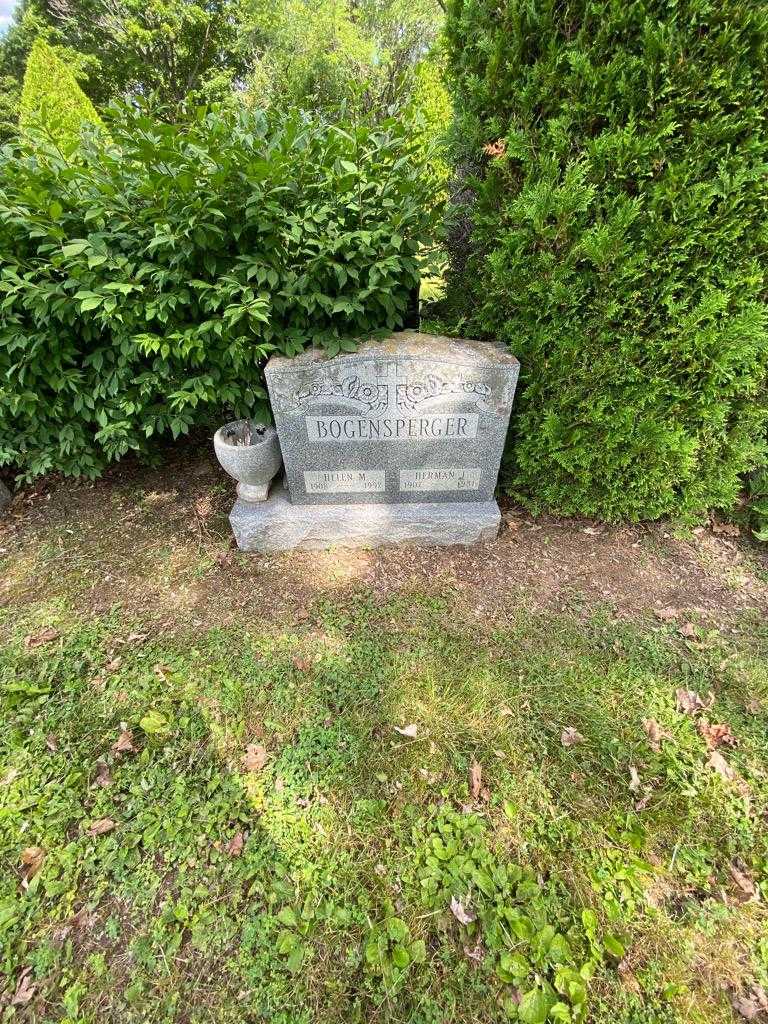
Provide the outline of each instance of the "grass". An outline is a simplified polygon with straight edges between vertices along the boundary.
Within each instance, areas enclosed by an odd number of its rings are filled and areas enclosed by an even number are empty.
[[[0,738],[0,926],[3,1020],[98,1021],[453,1022],[587,1020],[596,1024],[731,1021],[731,998],[768,982],[768,845],[763,817],[768,795],[765,707],[768,703],[768,631],[752,622],[728,633],[710,629],[688,643],[672,627],[619,621],[607,614],[516,609],[501,624],[463,615],[460,595],[414,593],[377,600],[360,586],[313,598],[305,617],[292,626],[246,614],[227,630],[178,624],[149,632],[135,611],[85,615],[62,589],[0,611],[3,726]],[[716,694],[709,720],[730,725],[739,746],[719,748],[739,777],[729,780],[713,771],[695,719],[676,710],[676,687]],[[264,766],[248,772],[243,759],[249,743],[267,751]],[[748,900],[734,880],[732,865],[755,884],[763,899]],[[642,726],[653,718],[668,735],[654,751]],[[60,635],[36,647],[24,642],[51,626]],[[563,728],[574,727],[584,739],[570,748],[560,741]],[[38,847],[39,871],[22,864],[22,852]],[[116,753],[114,744],[127,729],[135,749]],[[115,824],[101,835],[88,834],[105,818]],[[415,738],[394,730],[414,724]]]

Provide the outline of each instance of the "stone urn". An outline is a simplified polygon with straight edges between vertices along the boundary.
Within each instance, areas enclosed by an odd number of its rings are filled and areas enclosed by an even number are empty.
[[[214,434],[214,447],[217,458],[224,471],[238,481],[237,490],[238,497],[247,502],[261,502],[267,499],[271,482],[280,468],[282,460],[277,433],[273,427],[257,424],[250,420],[240,420],[225,424]]]

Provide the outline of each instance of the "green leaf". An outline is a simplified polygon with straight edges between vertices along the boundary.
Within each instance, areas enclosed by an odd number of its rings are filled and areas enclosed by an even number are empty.
[[[278,921],[287,926],[296,927],[298,923],[296,915],[293,909],[289,907],[283,907],[280,911],[277,916]]]
[[[622,959],[626,951],[623,945],[616,936],[609,934],[604,937],[603,942],[605,949],[613,956],[618,959]]]
[[[294,974],[298,973],[301,969],[304,962],[306,951],[306,947],[300,944],[291,952],[288,958],[287,963],[288,970]]]
[[[545,1024],[550,1009],[557,1001],[539,988],[534,988],[526,993],[522,998],[518,1007],[518,1013],[520,1020],[527,1024]]]
[[[70,243],[64,246],[62,250],[64,256],[68,257],[80,255],[82,253],[89,247],[90,243],[87,241],[78,241],[76,242]]]
[[[405,969],[410,963],[411,959],[409,951],[403,945],[397,945],[393,947],[391,956],[394,965],[400,969]]]
[[[140,719],[139,726],[148,735],[156,735],[167,731],[169,724],[167,717],[157,710],[152,709]]]

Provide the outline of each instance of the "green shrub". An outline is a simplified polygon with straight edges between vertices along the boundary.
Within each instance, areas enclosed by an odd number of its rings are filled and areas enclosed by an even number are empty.
[[[4,148],[0,160],[0,463],[14,463],[26,479],[49,470],[92,475],[130,450],[144,450],[158,433],[177,435],[230,414],[269,417],[262,381],[262,365],[272,351],[292,356],[312,342],[332,353],[354,347],[350,339],[397,327],[420,272],[416,255],[434,216],[423,199],[425,186],[399,125],[344,130],[308,122],[296,114],[272,123],[262,114],[203,112],[187,127],[160,124],[138,113],[126,112],[108,126],[113,141],[86,140],[76,164],[68,164],[53,147]]]
[[[456,266],[451,285],[465,305],[462,329],[505,340],[522,360],[522,376],[506,478],[509,489],[535,507],[628,520],[664,516],[699,517],[707,507],[728,508],[737,498],[741,474],[760,462],[765,452],[768,343],[765,299],[768,192],[768,94],[765,89],[768,31],[768,6],[733,0],[452,0],[447,25],[449,64],[460,118],[455,156],[467,174],[461,212],[471,229],[467,264]]]
[[[28,59],[21,92],[19,126],[23,132],[42,131],[47,139],[67,152],[78,144],[84,122],[100,126],[102,122],[92,103],[80,87],[72,71],[56,54],[53,48],[39,37],[34,43]]]

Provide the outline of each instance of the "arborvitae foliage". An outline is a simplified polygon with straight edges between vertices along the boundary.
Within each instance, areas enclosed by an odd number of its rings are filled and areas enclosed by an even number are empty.
[[[66,149],[70,149],[79,140],[82,127],[85,122],[98,125],[102,123],[93,105],[78,84],[73,73],[56,54],[52,47],[41,39],[37,39],[30,52],[23,83],[19,124],[22,131],[41,130],[49,140]]]
[[[464,299],[464,329],[504,340],[521,358],[523,370],[506,479],[511,490],[533,505],[564,512],[633,519],[667,515],[698,516],[708,507],[729,507],[736,501],[742,473],[759,462],[765,449],[768,348],[766,281],[768,186],[767,72],[768,3],[743,0],[452,0],[447,25],[449,58],[460,119],[458,160],[475,171],[473,187],[461,192],[472,227],[470,256],[451,282]]]

